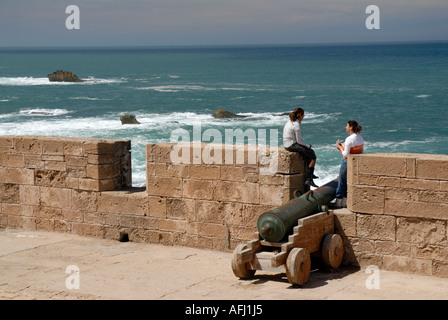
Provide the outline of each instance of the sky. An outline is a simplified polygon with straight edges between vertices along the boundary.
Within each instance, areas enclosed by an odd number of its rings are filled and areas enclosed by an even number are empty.
[[[233,45],[333,43],[448,40],[448,0],[378,0],[204,0],[37,0],[0,0],[0,47],[33,46],[170,46],[182,45]],[[370,5],[376,5],[379,9],[379,29],[369,30],[366,26],[366,21],[372,13],[366,13],[366,8]],[[79,9],[79,29],[67,29],[65,21],[72,16],[65,9],[70,5],[76,5]]]

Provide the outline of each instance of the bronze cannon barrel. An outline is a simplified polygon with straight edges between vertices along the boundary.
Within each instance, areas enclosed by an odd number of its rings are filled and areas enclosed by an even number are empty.
[[[299,219],[322,211],[321,206],[329,204],[335,197],[338,183],[338,178],[328,183],[295,199],[293,199],[279,207],[264,213],[260,216],[257,222],[258,231],[261,237],[267,241],[272,242],[278,242],[286,239],[288,235],[292,233],[292,229],[297,225]]]

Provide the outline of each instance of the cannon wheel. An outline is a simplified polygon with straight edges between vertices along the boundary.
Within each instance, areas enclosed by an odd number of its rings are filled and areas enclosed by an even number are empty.
[[[247,245],[245,244],[239,244],[235,249],[233,253],[232,261],[231,266],[232,264],[232,270],[236,277],[243,279],[249,279],[253,277],[255,273],[255,270],[252,270],[248,268],[247,263],[238,263],[237,257],[243,250],[247,249]]]
[[[336,234],[329,234],[325,236],[322,247],[322,259],[325,265],[332,268],[338,268],[342,261],[344,253],[344,248],[342,239],[340,235]]]
[[[305,284],[308,280],[310,274],[311,266],[311,262],[310,255],[306,249],[302,248],[293,248],[290,252],[287,258],[286,265],[286,273],[288,280],[291,284],[301,286]]]

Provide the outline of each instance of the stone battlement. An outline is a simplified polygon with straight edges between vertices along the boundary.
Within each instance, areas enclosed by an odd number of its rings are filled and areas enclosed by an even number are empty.
[[[103,238],[195,247],[226,251],[232,250],[239,244],[252,240],[259,215],[292,199],[296,190],[306,192],[304,166],[299,156],[280,148],[262,148],[254,146],[221,146],[222,150],[210,144],[192,144],[182,150],[183,162],[172,160],[179,158],[178,144],[148,144],[146,148],[147,174],[147,188],[132,188],[131,169],[131,142],[127,140],[24,136],[0,136],[0,226],[37,230],[56,231]],[[348,209],[335,210],[337,231],[343,236],[346,248],[345,264],[362,265],[375,265],[381,268],[448,277],[448,156],[400,154],[363,154],[349,157],[348,174],[349,192]]]

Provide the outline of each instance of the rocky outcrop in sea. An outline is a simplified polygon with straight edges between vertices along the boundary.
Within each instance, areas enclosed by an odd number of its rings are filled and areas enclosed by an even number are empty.
[[[48,74],[47,76],[50,82],[82,82],[85,80],[79,79],[77,75],[72,73],[72,72],[60,70],[57,70],[57,71],[51,74]]]

